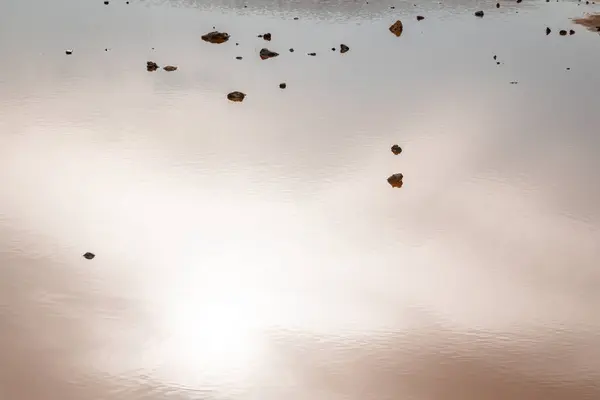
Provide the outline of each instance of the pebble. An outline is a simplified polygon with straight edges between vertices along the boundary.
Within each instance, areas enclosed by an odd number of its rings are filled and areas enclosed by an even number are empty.
[[[85,252],[87,253],[83,254],[83,257],[87,259],[88,260],[93,260],[91,259],[95,258],[95,254],[89,252]]]

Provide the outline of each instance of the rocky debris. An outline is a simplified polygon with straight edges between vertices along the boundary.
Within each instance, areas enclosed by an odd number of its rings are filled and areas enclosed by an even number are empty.
[[[209,42],[215,44],[220,44],[228,41],[230,37],[228,33],[222,32],[214,31],[206,34],[201,37],[203,41]]]
[[[395,144],[391,147],[391,150],[394,155],[398,155],[402,152],[402,148],[399,145]]]
[[[341,54],[348,52],[350,48],[346,45],[345,44],[341,44],[340,47],[340,53],[343,53]]]
[[[94,254],[90,252],[85,252],[87,253],[83,254],[84,255],[82,256],[88,260],[93,260],[91,259],[95,258],[95,254]]]
[[[232,92],[227,95],[227,99],[233,102],[242,102],[246,96],[247,95],[243,93],[238,91],[233,91],[235,92]]]
[[[546,29],[546,35],[549,35],[551,32],[551,30],[548,26]]]
[[[387,182],[394,188],[401,188],[403,185],[403,174],[401,173],[396,173],[387,178]]]
[[[66,55],[71,55],[73,54],[73,50],[67,50],[65,51]]]
[[[159,67],[155,62],[151,61],[147,61],[147,71],[150,72],[156,71]]]
[[[241,56],[234,57],[238,60],[242,60],[244,58],[242,56]]]
[[[482,17],[484,16],[484,12],[480,10],[481,11],[477,11],[473,14],[477,17]]]
[[[260,50],[259,54],[261,59],[264,60],[271,58],[277,57],[280,54],[273,51],[266,49],[268,48],[264,48]]]
[[[569,35],[574,35],[575,33],[575,32],[572,28],[569,32]]]
[[[420,15],[419,15],[416,17],[417,21],[421,21],[425,19],[425,17]]]
[[[164,69],[164,70],[168,72],[172,72],[177,70],[179,68],[176,66],[168,65],[162,68]]]
[[[567,31],[566,30],[562,30],[558,33],[562,36],[566,36],[567,35]]]
[[[279,86],[280,89],[285,89],[287,86],[287,84],[285,83],[280,83]]]
[[[312,56],[316,56],[316,53],[312,52],[311,53],[307,53],[307,55]]]
[[[389,27],[390,32],[391,32],[398,37],[400,37],[403,31],[403,25],[401,21],[399,20],[396,21],[396,22]]]
[[[271,33],[264,33],[266,34],[262,35],[263,39],[267,41],[271,41],[272,37]]]

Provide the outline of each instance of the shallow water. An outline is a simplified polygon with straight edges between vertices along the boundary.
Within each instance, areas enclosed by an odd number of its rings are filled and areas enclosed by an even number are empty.
[[[0,0],[0,186],[0,397],[10,399],[318,399],[513,400],[597,399],[600,395],[600,318],[598,314],[600,275],[600,168],[597,105],[600,36],[570,21],[600,7],[570,2],[479,3],[466,1],[436,2],[275,2],[125,1]],[[233,35],[228,43],[214,46],[199,39],[214,26]],[[145,72],[146,60],[179,66],[176,72]],[[385,179],[396,171],[405,174],[403,189],[391,189]],[[224,96],[235,89],[249,94],[243,103],[229,103]],[[278,58],[261,61],[257,53],[263,46],[282,53]],[[397,39],[386,28],[400,17],[405,33]],[[396,142],[405,149],[394,157],[388,148]],[[351,47],[347,54],[330,51],[342,43]],[[573,28],[577,34],[560,38],[558,30]],[[270,43],[255,36],[266,32],[274,34]],[[98,256],[90,262],[81,256],[89,250]],[[478,8],[487,12],[483,20],[472,16]]]

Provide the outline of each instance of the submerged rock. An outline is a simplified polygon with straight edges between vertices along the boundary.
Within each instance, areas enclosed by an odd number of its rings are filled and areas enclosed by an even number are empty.
[[[222,32],[214,31],[206,34],[201,37],[203,41],[204,41],[216,44],[220,44],[228,41],[230,37],[228,33]]]
[[[549,35],[551,32],[551,30],[548,26],[546,29],[546,35]]]
[[[88,252],[87,252],[82,256],[85,258],[89,260],[93,260],[91,259],[95,258],[95,254]]]
[[[387,182],[394,188],[401,188],[403,185],[403,174],[401,173],[396,173],[387,178]]]
[[[277,57],[280,54],[273,51],[268,50],[267,48],[264,48],[260,50],[259,54],[261,59],[264,60],[271,58]]]
[[[391,32],[398,37],[400,37],[403,31],[403,25],[401,21],[399,20],[396,21],[396,22],[389,27],[390,32]]]
[[[562,36],[563,36],[567,35],[567,31],[566,30],[562,30],[558,33]]]
[[[280,83],[279,86],[279,88],[284,89],[287,87],[286,83]]]
[[[399,145],[395,144],[391,147],[391,150],[394,155],[398,155],[402,152],[402,148]]]
[[[481,11],[477,11],[473,14],[477,17],[482,17],[484,16],[484,12],[480,10]]]
[[[340,47],[340,53],[345,53],[349,51],[349,47],[347,45],[343,44],[341,44]]]
[[[163,68],[163,69],[168,72],[176,71],[179,68],[176,66],[168,65]]]
[[[148,61],[147,64],[147,71],[151,72],[156,71],[159,67],[156,63],[152,61]]]
[[[235,92],[232,92],[227,95],[227,99],[233,102],[242,102],[246,96],[247,95],[243,93],[238,91],[233,91]]]

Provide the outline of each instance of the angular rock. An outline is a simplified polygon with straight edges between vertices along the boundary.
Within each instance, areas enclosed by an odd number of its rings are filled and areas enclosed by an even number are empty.
[[[284,89],[287,87],[286,83],[280,83],[279,86],[279,88]]]
[[[473,14],[477,17],[482,17],[484,16],[484,12],[480,10],[481,11],[477,11]]]
[[[243,93],[238,91],[233,91],[235,92],[232,92],[227,95],[227,99],[233,102],[242,102],[246,96],[247,95]]]
[[[340,53],[345,53],[349,51],[349,47],[347,45],[343,44],[341,44],[340,47]]]
[[[425,19],[425,18],[424,16],[420,16],[420,15],[416,17],[417,21],[421,21]]]
[[[214,31],[206,34],[201,37],[203,41],[204,41],[215,44],[220,44],[228,41],[230,37],[228,33],[222,32]]]
[[[168,72],[172,72],[177,70],[179,68],[176,66],[168,65],[162,68],[164,69],[164,70]]]
[[[387,178],[387,182],[394,188],[401,188],[403,185],[403,174],[401,173],[396,173]]]
[[[159,67],[156,63],[152,61],[148,61],[147,64],[147,71],[150,72],[156,71]]]
[[[391,150],[394,155],[398,155],[402,152],[402,148],[399,145],[395,144],[391,147]]]
[[[569,32],[569,35],[574,35],[575,33],[575,32],[572,28]]]
[[[403,25],[401,21],[399,20],[396,21],[396,22],[389,27],[390,32],[391,32],[398,37],[400,37],[403,31]]]
[[[82,256],[88,260],[93,260],[91,259],[95,258],[95,254],[88,252],[87,252]]]
[[[280,54],[273,51],[266,49],[268,48],[264,48],[260,50],[259,55],[262,60],[265,60],[271,58],[277,57]]]
[[[551,30],[548,26],[546,29],[546,35],[549,35],[551,32]]]

